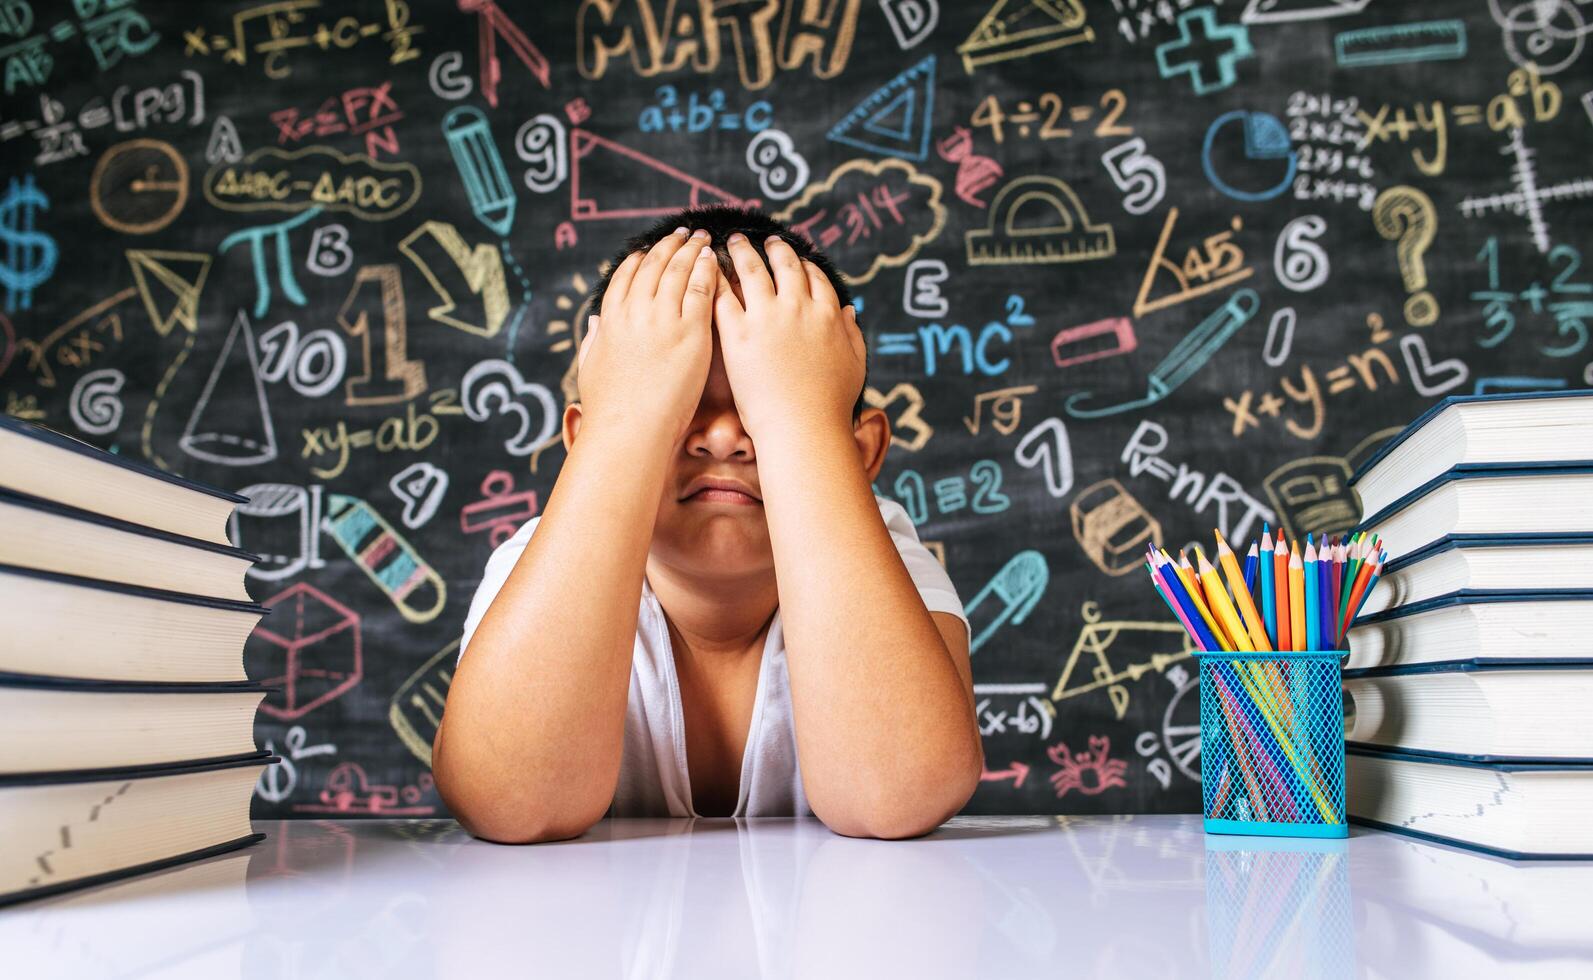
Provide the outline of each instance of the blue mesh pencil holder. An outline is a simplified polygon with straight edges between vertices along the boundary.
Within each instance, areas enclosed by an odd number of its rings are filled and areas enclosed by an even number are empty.
[[[1201,759],[1205,830],[1209,833],[1335,838],[1349,836],[1345,810],[1345,748],[1340,666],[1348,651],[1200,651]]]

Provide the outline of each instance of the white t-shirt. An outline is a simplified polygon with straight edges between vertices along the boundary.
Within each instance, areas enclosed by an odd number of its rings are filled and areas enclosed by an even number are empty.
[[[621,766],[614,798],[607,815],[617,817],[699,817],[692,805],[683,711],[672,646],[661,605],[644,576],[628,695]],[[738,800],[733,817],[811,816],[798,768],[782,620],[778,608],[767,632],[750,727],[743,757]],[[966,612],[944,567],[920,541],[910,518],[900,503],[875,495],[875,500],[898,551],[928,610],[954,613],[967,624]],[[460,651],[461,660],[483,616],[517,562],[541,517],[532,517],[490,555],[464,622]]]

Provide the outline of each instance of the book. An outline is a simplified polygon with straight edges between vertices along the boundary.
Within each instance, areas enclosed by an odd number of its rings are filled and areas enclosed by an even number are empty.
[[[237,504],[247,502],[247,497],[201,484],[104,450],[39,424],[0,413],[0,458],[8,462],[0,471],[0,487],[61,503],[104,516],[216,544],[228,544],[227,521]]]
[[[1380,535],[1391,562],[1427,547],[1449,535],[1474,534],[1548,534],[1561,535],[1593,533],[1593,463],[1544,467],[1521,466],[1478,469],[1452,468],[1406,494],[1363,520],[1356,530]]]
[[[0,564],[0,641],[0,671],[81,679],[164,682],[246,682],[243,651],[249,635],[269,609],[257,603],[225,600]]]
[[[1451,535],[1387,565],[1361,610],[1367,617],[1393,608],[1447,596],[1467,596],[1532,592],[1593,591],[1593,535]]]
[[[139,684],[67,680],[0,673],[0,775],[33,772],[109,769],[174,762],[236,758],[254,755],[253,716],[269,689],[259,684]]]
[[[1421,949],[1425,975],[1437,977],[1475,977],[1493,974],[1464,968],[1447,969],[1435,956],[1489,960],[1516,976],[1568,977],[1593,957],[1593,930],[1588,930],[1585,906],[1587,867],[1574,862],[1504,862],[1500,858],[1463,847],[1437,847],[1410,836],[1380,835],[1358,840],[1351,877],[1375,885],[1356,894],[1356,902],[1367,901],[1369,909],[1356,940],[1371,938],[1385,949],[1384,963],[1408,963],[1413,949]],[[1409,934],[1424,925],[1432,932],[1416,940]],[[1398,976],[1399,969],[1386,969],[1381,975]]]
[[[1346,672],[1439,663],[1593,663],[1593,631],[1587,627],[1593,615],[1593,593],[1558,593],[1446,597],[1399,608],[1359,620],[1348,632]]]
[[[243,645],[268,608],[250,599],[244,573],[260,557],[228,543],[228,523],[242,497],[154,471],[42,427],[6,419],[0,426],[0,688],[0,823],[7,841],[0,853],[0,906],[45,897],[229,852],[264,838],[248,822],[253,792],[264,766],[280,760],[254,745],[253,716],[270,688],[247,681]]]
[[[1364,513],[1376,513],[1427,482],[1452,469],[1503,465],[1544,466],[1593,460],[1593,390],[1573,390],[1452,396],[1439,401],[1359,466],[1349,481],[1361,500]]]
[[[0,489],[0,526],[6,529],[0,537],[0,563],[101,579],[127,584],[249,602],[244,573],[260,557],[245,550],[142,526],[18,492]]]
[[[1498,666],[1472,663],[1433,669],[1408,669],[1364,673],[1344,678],[1346,738],[1350,744],[1399,749],[1412,754],[1438,753],[1480,761],[1593,761],[1593,664],[1567,668]]]
[[[233,850],[130,877],[122,877],[37,900],[0,913],[0,948],[7,951],[9,968],[29,979],[98,977],[241,977],[249,975],[258,960],[258,906],[250,906],[248,873],[254,850]]]
[[[1593,949],[1574,933],[1559,932],[1560,940],[1552,946],[1498,935],[1517,923],[1498,924],[1497,920],[1510,913],[1529,914],[1549,909],[1552,898],[1505,905],[1485,894],[1464,896],[1477,905],[1465,910],[1471,915],[1448,915],[1445,909],[1457,896],[1442,894],[1437,888],[1427,887],[1432,904],[1425,906],[1386,903],[1380,894],[1368,894],[1363,907],[1360,892],[1356,896],[1358,918],[1354,948],[1356,970],[1347,968],[1342,976],[1462,978],[1507,977],[1511,980],[1564,980],[1585,976]],[[1514,879],[1526,868],[1561,871],[1577,877],[1586,876],[1586,869],[1571,861],[1510,862],[1469,848],[1432,846],[1422,839],[1399,838],[1427,854],[1466,855],[1492,868],[1488,880]],[[1568,901],[1563,886],[1547,894],[1562,902]],[[1474,918],[1495,931],[1478,931],[1470,926]],[[1410,971],[1413,961],[1421,963],[1418,973]],[[1375,879],[1381,889],[1385,876],[1378,874]],[[1553,916],[1557,923],[1568,917],[1563,913]]]
[[[6,827],[6,846],[0,850],[0,906],[55,894],[246,846],[265,837],[253,831],[249,818],[250,801],[261,770],[281,759],[263,750],[248,758],[231,761],[75,771],[0,775],[0,826]]]
[[[1483,763],[1459,758],[1373,750],[1354,745],[1347,752],[1347,811],[1352,821],[1433,841],[1467,847],[1514,859],[1593,859],[1593,822],[1586,815],[1593,810],[1593,766],[1570,763]]]

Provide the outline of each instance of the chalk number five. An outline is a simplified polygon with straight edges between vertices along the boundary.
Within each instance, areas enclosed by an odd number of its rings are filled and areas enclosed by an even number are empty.
[[[1131,214],[1142,215],[1154,208],[1164,197],[1166,189],[1166,171],[1162,162],[1148,152],[1143,138],[1135,137],[1115,147],[1103,155],[1102,162],[1115,184],[1124,192],[1123,206]]]

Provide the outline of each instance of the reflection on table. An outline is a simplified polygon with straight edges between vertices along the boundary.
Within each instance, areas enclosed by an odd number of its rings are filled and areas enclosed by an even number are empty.
[[[816,820],[606,820],[576,841],[514,847],[477,841],[452,821],[259,821],[269,839],[249,851],[0,912],[0,944],[16,977],[361,977],[533,975],[555,977],[1101,977],[1417,977],[1593,975],[1593,931],[1586,919],[1593,868],[1572,863],[1516,863],[1360,829],[1347,842],[1205,836],[1196,815],[1118,817],[962,817],[915,841],[871,841],[836,836]]]

